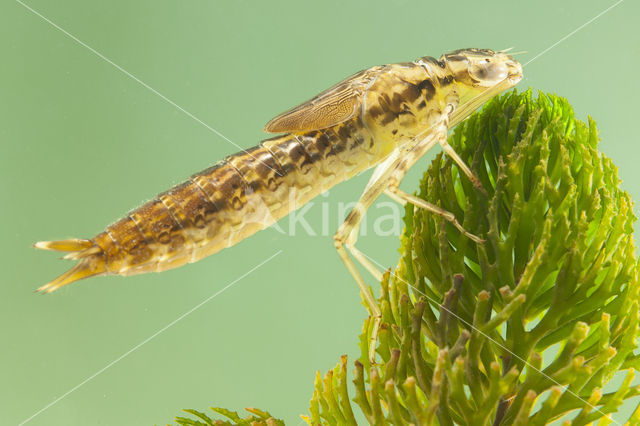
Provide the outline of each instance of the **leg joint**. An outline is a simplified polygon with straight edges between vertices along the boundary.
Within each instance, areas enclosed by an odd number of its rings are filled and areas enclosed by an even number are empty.
[[[388,179],[387,184],[387,189],[391,190],[395,192],[399,187],[399,183],[398,179],[392,177]]]

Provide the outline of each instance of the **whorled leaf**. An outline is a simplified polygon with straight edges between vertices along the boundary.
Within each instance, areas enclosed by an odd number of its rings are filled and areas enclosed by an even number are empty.
[[[211,426],[236,425],[259,426],[284,426],[284,421],[273,418],[270,413],[254,408],[245,408],[250,413],[247,417],[241,418],[237,412],[218,407],[209,407],[212,411],[228,419],[229,420],[212,419],[206,414],[193,409],[185,409],[184,411],[191,414],[199,420],[178,416],[174,419],[179,426]]]

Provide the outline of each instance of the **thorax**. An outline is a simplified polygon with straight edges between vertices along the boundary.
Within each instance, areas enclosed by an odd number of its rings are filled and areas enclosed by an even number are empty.
[[[459,99],[455,82],[446,69],[442,69],[435,60],[427,62],[420,60],[416,62],[394,64],[385,66],[371,84],[364,97],[361,116],[365,125],[378,144],[386,145],[385,150],[389,151],[410,141],[426,136],[436,122],[438,122],[449,104],[457,105]]]

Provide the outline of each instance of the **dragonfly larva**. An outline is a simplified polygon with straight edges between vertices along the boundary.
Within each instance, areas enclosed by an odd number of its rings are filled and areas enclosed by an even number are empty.
[[[370,292],[345,249],[378,279],[381,273],[354,247],[359,223],[368,208],[383,191],[401,203],[409,202],[443,216],[476,241],[482,241],[463,230],[453,215],[399,190],[398,185],[407,170],[430,148],[439,143],[471,180],[478,183],[469,169],[446,142],[446,132],[495,95],[514,86],[522,77],[522,66],[508,54],[484,49],[464,49],[445,54],[439,59],[424,57],[412,62],[377,66],[358,72],[306,102],[272,119],[265,127],[265,132],[281,134],[243,152],[238,153],[195,175],[133,211],[93,238],[37,242],[37,248],[69,252],[64,258],[78,261],[71,269],[38,290],[50,292],[75,281],[97,275],[130,275],[154,271],[159,272],[197,261],[238,242],[273,223],[335,185],[369,168],[377,166],[359,201],[335,235],[335,244],[342,259],[358,284],[376,320],[372,341],[374,346],[380,312]]]

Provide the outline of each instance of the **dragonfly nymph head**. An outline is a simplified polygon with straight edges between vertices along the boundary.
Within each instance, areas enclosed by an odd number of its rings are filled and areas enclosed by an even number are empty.
[[[451,71],[456,81],[470,85],[488,88],[501,83],[506,80],[511,81],[513,85],[519,81],[522,77],[522,68],[521,64],[506,53],[498,52],[487,49],[462,49],[443,55],[442,60],[447,68]]]
[[[497,52],[487,49],[470,48],[455,51],[442,56],[440,62],[452,75],[460,101],[456,110],[451,117],[451,125],[454,125],[466,118],[470,113],[491,98],[498,94],[515,86],[522,78],[522,65],[505,52]]]

